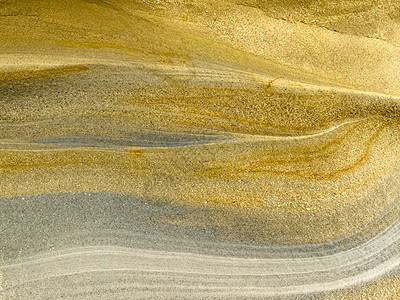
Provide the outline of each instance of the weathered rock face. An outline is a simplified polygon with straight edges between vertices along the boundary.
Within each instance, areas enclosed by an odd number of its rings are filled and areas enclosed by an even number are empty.
[[[305,296],[328,292],[328,297],[340,297],[338,289],[353,288],[342,297],[396,297],[397,277],[378,278],[396,270],[400,260],[397,241],[400,182],[399,173],[400,147],[400,48],[399,1],[68,1],[0,1],[0,204],[2,215],[2,253],[3,293],[6,297],[87,297],[92,292],[99,298],[136,295],[140,297],[228,297]],[[192,274],[182,281],[181,274]],[[372,281],[367,287],[356,287]],[[43,259],[47,265],[38,267]]]

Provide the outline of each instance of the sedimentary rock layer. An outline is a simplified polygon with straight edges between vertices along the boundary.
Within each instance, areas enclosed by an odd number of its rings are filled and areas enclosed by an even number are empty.
[[[6,298],[177,298],[191,298],[342,297],[352,299],[397,297],[399,259],[398,222],[399,210],[400,66],[398,1],[384,2],[294,1],[68,1],[0,1],[0,131],[1,295]]]

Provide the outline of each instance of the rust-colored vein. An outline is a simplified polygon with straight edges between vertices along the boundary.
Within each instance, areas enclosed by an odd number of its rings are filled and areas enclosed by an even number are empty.
[[[218,172],[224,170],[229,173],[238,175],[243,174],[263,174],[282,175],[287,176],[298,177],[307,179],[322,180],[331,180],[337,178],[346,173],[350,171],[355,169],[363,164],[369,159],[371,147],[374,142],[379,136],[384,129],[390,125],[390,123],[387,123],[378,128],[378,129],[368,141],[367,146],[365,150],[361,156],[357,159],[355,163],[351,165],[334,171],[330,173],[325,174],[321,173],[317,173],[310,171],[306,172],[302,171],[286,171],[268,170],[257,168],[228,168],[224,167],[210,168],[205,169],[205,173],[209,173],[218,174]]]

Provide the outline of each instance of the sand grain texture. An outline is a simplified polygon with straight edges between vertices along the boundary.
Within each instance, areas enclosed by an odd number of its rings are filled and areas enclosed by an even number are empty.
[[[111,299],[265,299],[396,299],[399,295],[399,204],[400,70],[399,1],[82,1],[34,1],[0,1],[0,297],[7,299]]]

